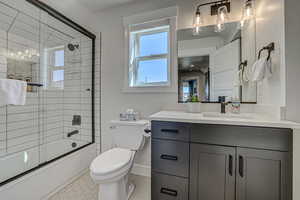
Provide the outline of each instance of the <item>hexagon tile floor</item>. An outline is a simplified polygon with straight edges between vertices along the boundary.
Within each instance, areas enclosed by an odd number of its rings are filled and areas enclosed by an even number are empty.
[[[48,200],[98,200],[98,185],[94,184],[88,173],[87,173],[82,176],[49,198]],[[130,200],[150,200],[151,198],[150,182],[150,178],[141,176],[132,175],[131,174],[130,179],[136,186],[136,188]]]

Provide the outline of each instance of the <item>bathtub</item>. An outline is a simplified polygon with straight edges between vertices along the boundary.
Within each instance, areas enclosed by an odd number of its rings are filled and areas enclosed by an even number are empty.
[[[61,139],[63,140],[59,140],[45,144],[42,144],[41,146],[28,149],[21,152],[14,153],[6,156],[0,159],[0,183],[20,174],[38,166],[44,163],[52,160],[58,157],[74,150],[89,143],[87,142],[75,140]]]

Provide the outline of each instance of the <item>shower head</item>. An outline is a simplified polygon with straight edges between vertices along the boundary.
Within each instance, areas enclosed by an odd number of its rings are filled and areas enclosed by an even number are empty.
[[[74,51],[75,49],[79,49],[79,44],[71,44],[70,42],[67,46],[70,51]]]

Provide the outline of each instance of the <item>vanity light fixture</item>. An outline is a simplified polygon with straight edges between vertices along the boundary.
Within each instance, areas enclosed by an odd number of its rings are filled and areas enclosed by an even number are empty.
[[[228,14],[230,11],[230,1],[228,0],[219,0],[221,1],[217,1],[201,4],[196,7],[196,11],[194,17],[194,21],[193,25],[194,29],[194,34],[199,34],[201,30],[201,26],[203,25],[203,17],[201,14],[200,8],[204,6],[211,5],[211,16],[217,15],[217,20],[216,31],[219,30],[224,30],[225,24],[228,18]]]
[[[248,20],[253,18],[254,16],[254,1],[252,0],[246,0],[245,4],[243,8],[243,19]]]
[[[216,32],[220,32],[224,30],[225,28],[225,23],[227,22],[228,18],[228,13],[227,8],[226,6],[222,6],[218,8],[218,13],[216,22],[215,31]]]
[[[246,0],[246,1],[243,7],[242,16],[240,23],[241,27],[243,27],[245,23],[249,20],[253,19],[255,14],[255,11],[254,0]]]

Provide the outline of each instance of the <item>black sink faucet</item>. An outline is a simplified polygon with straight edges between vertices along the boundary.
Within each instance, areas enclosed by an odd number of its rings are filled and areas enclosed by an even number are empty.
[[[221,105],[221,113],[225,114],[226,112],[226,106],[228,103],[226,101],[226,96],[219,96],[219,101]]]

